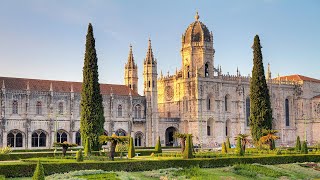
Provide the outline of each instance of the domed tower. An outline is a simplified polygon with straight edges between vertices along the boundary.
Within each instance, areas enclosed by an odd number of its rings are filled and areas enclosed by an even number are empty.
[[[134,92],[138,93],[138,77],[137,73],[138,69],[136,64],[135,64],[132,50],[132,46],[130,44],[130,49],[128,57],[128,61],[127,62],[125,65],[125,75],[124,79],[125,81],[125,85],[132,89]]]
[[[188,78],[195,77],[198,72],[198,76],[205,77],[213,77],[214,55],[215,51],[213,47],[213,37],[212,33],[208,29],[199,19],[198,11],[195,16],[195,21],[190,24],[185,32],[182,36],[182,46],[181,50],[183,75],[184,78]]]

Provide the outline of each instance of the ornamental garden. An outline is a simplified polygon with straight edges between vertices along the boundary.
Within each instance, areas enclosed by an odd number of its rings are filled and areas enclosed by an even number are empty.
[[[276,142],[279,138],[276,130],[272,130],[272,113],[269,94],[264,74],[260,41],[259,36],[255,35],[253,47],[253,67],[250,85],[250,122],[251,134],[238,134],[235,138],[237,144],[233,148],[230,143],[230,138],[226,138],[219,148],[207,149],[193,145],[193,135],[177,133],[173,136],[180,142],[180,147],[161,147],[160,137],[157,138],[155,147],[135,147],[131,136],[118,136],[114,134],[110,136],[103,135],[103,126],[104,122],[102,100],[99,87],[97,58],[92,25],[89,23],[86,41],[86,47],[83,71],[83,83],[81,103],[81,124],[80,128],[83,147],[79,148],[76,144],[65,142],[52,144],[56,149],[26,150],[13,150],[9,147],[0,148],[0,179],[12,178],[17,179],[251,179],[255,178],[264,179],[305,179],[320,178],[320,144],[308,147],[307,142],[297,137],[296,147],[276,147]]]

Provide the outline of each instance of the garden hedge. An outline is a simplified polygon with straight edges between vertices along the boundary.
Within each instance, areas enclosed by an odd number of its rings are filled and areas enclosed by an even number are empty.
[[[42,162],[45,170],[45,174],[48,175],[56,173],[62,173],[72,171],[88,169],[99,169],[107,171],[146,171],[150,170],[167,168],[176,167],[187,167],[198,166],[202,168],[209,168],[229,166],[236,164],[249,164],[253,163],[268,164],[283,164],[301,162],[320,162],[320,155],[308,155],[293,155],[271,156],[245,157],[220,158],[208,159],[182,159],[160,160],[132,160],[100,162],[74,162],[70,163],[66,162]],[[7,177],[31,177],[33,173],[37,163],[22,163],[20,164],[13,163],[9,164],[0,164],[0,174],[4,175]]]
[[[52,152],[35,153],[28,152],[30,153],[16,153],[4,154],[0,154],[0,161],[7,161],[23,159],[29,158],[46,157],[54,157],[54,155],[62,155],[62,153],[61,152],[57,152],[56,154]],[[70,154],[73,152],[68,152],[68,154]],[[73,153],[75,153],[74,151]]]

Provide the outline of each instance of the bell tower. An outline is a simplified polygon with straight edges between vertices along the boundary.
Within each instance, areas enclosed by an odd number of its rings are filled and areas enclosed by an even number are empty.
[[[138,69],[136,64],[135,64],[132,50],[132,46],[130,45],[129,55],[128,56],[128,60],[126,64],[125,65],[125,78],[124,76],[125,85],[127,86],[135,92],[138,93],[138,77],[137,73]]]

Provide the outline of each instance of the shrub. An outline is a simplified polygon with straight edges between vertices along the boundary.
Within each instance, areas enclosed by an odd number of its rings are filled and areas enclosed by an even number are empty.
[[[304,154],[308,154],[308,149],[306,140],[305,142],[304,140],[301,148],[301,153]]]
[[[244,156],[244,153],[242,148],[241,139],[242,138],[238,137],[237,138],[236,153],[241,156]]]
[[[228,136],[226,142],[227,150],[231,149],[231,147],[230,138]]]
[[[12,152],[12,150],[10,146],[6,146],[8,147],[4,147],[0,148],[0,154],[8,154]]]
[[[44,170],[43,166],[40,161],[40,159],[37,164],[36,168],[34,172],[34,174],[32,178],[32,180],[45,180]]]
[[[295,150],[298,152],[302,151],[301,150],[301,143],[300,138],[301,137],[297,136]]]
[[[227,154],[228,152],[227,146],[225,142],[222,143],[222,148],[221,153],[223,154]]]
[[[131,136],[130,138],[128,152],[128,158],[133,158],[135,155],[135,151],[133,142],[133,138]]]
[[[77,162],[82,162],[83,160],[83,155],[82,150],[79,150],[78,152],[77,150],[76,157]]]
[[[55,142],[54,145],[54,147],[62,147],[62,152],[64,157],[65,156],[67,151],[69,147],[74,147],[79,146],[77,144],[69,143],[66,141],[62,142],[64,143]]]
[[[183,158],[185,159],[189,159],[193,158],[193,153],[191,145],[192,147],[192,136],[191,134],[187,134],[186,142],[186,146],[185,149],[183,153]]]
[[[162,153],[161,142],[160,141],[160,137],[159,135],[157,143],[155,147],[155,152],[158,153]]]

